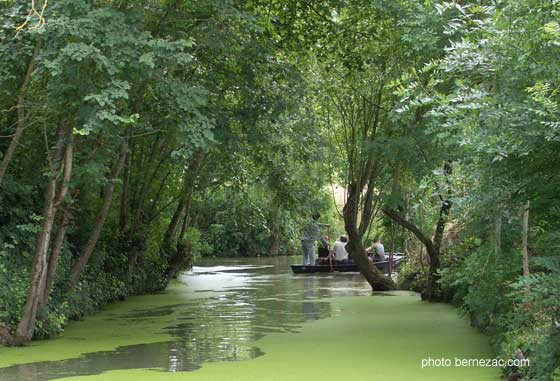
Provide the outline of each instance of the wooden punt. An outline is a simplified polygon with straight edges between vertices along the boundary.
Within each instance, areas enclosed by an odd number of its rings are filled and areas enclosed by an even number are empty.
[[[328,263],[326,264],[305,265],[299,264],[294,264],[290,266],[294,274],[304,274],[322,272],[359,272],[358,266],[354,263],[339,263],[333,262],[332,265]],[[373,262],[374,267],[375,266],[384,273],[388,273],[389,267],[389,261],[388,259],[384,261]],[[404,256],[395,254],[393,257],[393,271],[397,271],[400,264],[404,259]]]

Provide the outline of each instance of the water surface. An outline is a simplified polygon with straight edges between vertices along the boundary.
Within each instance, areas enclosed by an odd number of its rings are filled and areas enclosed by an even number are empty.
[[[0,349],[0,380],[43,381],[67,378],[74,380],[123,380],[127,379],[168,380],[195,375],[197,380],[206,375],[210,379],[250,379],[249,371],[236,376],[231,370],[212,372],[210,364],[253,364],[256,378],[273,374],[283,380],[282,371],[274,368],[275,360],[285,368],[287,362],[303,372],[314,367],[328,370],[320,379],[334,378],[335,361],[309,363],[313,352],[320,359],[337,358],[345,367],[364,351],[370,351],[363,376],[379,370],[388,363],[383,359],[388,348],[408,361],[409,369],[431,379],[439,374],[446,379],[448,370],[420,370],[420,357],[430,354],[489,355],[486,339],[477,334],[448,306],[420,303],[416,295],[409,292],[372,294],[360,274],[345,274],[291,275],[287,258],[266,259],[205,261],[197,264],[192,271],[184,274],[165,293],[131,298],[81,322],[71,323],[59,339],[35,343],[27,348]],[[318,353],[319,341],[324,341],[323,346],[335,345],[331,351],[340,353]],[[287,360],[281,358],[285,355],[292,356],[299,350],[303,355]],[[372,349],[360,349],[360,353],[353,354],[351,349],[365,346]],[[393,331],[389,338],[382,338],[389,330]],[[289,379],[291,373],[284,370],[285,378]],[[456,337],[438,337],[451,333]],[[317,329],[312,338],[307,335]],[[376,365],[376,359],[384,362]],[[434,329],[432,334],[425,329]]]

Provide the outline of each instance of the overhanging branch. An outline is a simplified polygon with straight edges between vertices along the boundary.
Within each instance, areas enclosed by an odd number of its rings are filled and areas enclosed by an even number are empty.
[[[421,231],[416,225],[409,221],[394,209],[389,207],[384,207],[383,211],[387,216],[400,225],[414,234],[426,247],[429,251],[433,248],[433,244],[432,240]]]

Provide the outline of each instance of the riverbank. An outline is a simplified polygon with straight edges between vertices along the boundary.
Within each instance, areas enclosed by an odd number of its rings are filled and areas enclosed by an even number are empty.
[[[302,380],[339,380],[350,375],[357,380],[381,379],[386,380],[494,380],[499,378],[499,368],[421,368],[421,360],[427,357],[492,358],[487,338],[476,331],[450,305],[421,303],[418,294],[402,291],[371,295],[362,277],[348,274],[333,275],[295,276],[286,271],[286,261],[254,260],[249,264],[219,267],[200,267],[171,285],[165,293],[130,298],[82,321],[71,323],[62,335],[55,340],[35,342],[29,347],[5,349],[0,357],[0,379],[40,381],[54,379],[78,381],[175,380]]]

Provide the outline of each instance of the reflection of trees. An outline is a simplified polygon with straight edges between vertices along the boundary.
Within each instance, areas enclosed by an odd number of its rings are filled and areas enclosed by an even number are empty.
[[[139,310],[124,313],[116,317],[125,324],[136,324],[142,320],[160,319],[167,324],[171,318],[174,323],[163,328],[173,339],[167,342],[124,346],[112,351],[95,352],[70,360],[24,364],[0,370],[0,379],[30,381],[45,381],[62,377],[97,374],[110,370],[142,368],[159,368],[171,371],[194,370],[206,361],[233,361],[250,359],[262,354],[257,347],[251,347],[250,343],[269,333],[297,332],[304,320],[325,318],[331,315],[330,303],[322,299],[330,296],[332,288],[342,280],[329,276],[293,277],[286,262],[282,263],[282,259],[274,258],[280,265],[270,268],[254,269],[232,273],[232,277],[244,277],[248,281],[235,283],[237,288],[225,288],[215,284],[213,289],[219,289],[212,297],[199,297],[185,288],[184,302]],[[212,276],[208,277],[208,289],[212,289]],[[99,330],[103,327],[92,327]]]
[[[181,331],[177,325],[168,328],[173,337],[180,337],[182,348],[178,348],[170,358],[170,368],[178,364],[177,358],[189,358],[191,363],[199,363],[207,361],[241,360],[256,357],[259,353],[257,349],[247,347],[247,343],[252,342],[269,333],[297,331],[305,320],[322,318],[330,316],[330,306],[328,302],[320,299],[330,296],[329,286],[333,287],[333,279],[309,277],[295,279],[286,271],[290,271],[287,262],[277,258],[267,259],[259,258],[259,264],[266,264],[276,260],[273,268],[252,269],[238,273],[239,277],[249,277],[245,286],[227,289],[220,288],[220,294],[198,301],[195,316],[189,308],[183,309],[184,316],[192,325]]]
[[[310,320],[317,319],[317,317],[314,304],[315,304],[313,300],[311,300],[314,296],[315,287],[314,276],[304,278],[303,304],[303,311],[305,320]]]

